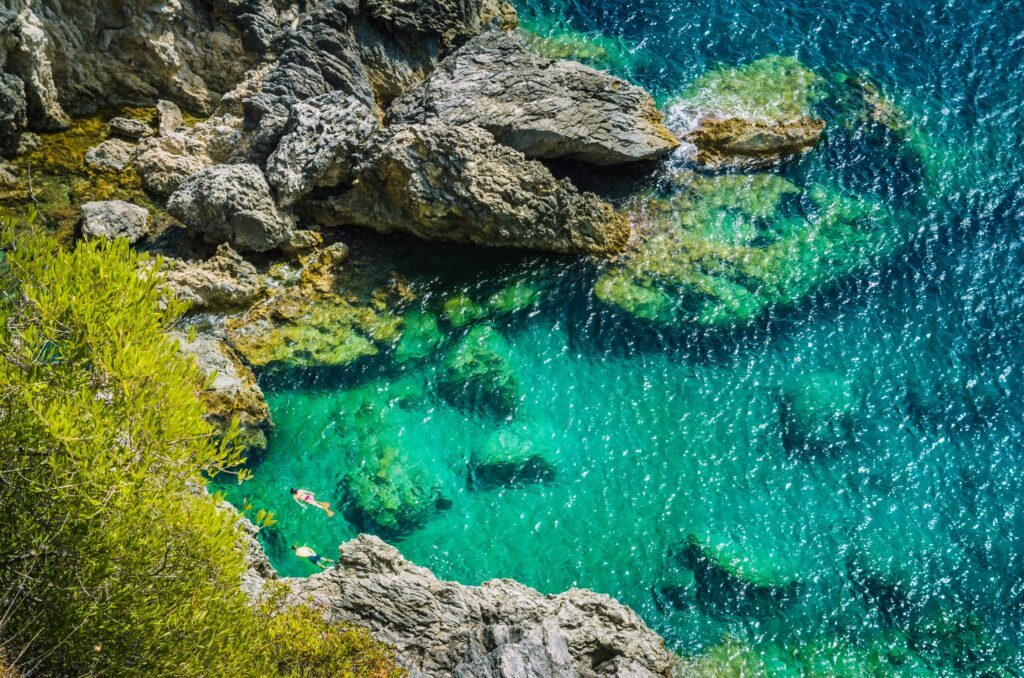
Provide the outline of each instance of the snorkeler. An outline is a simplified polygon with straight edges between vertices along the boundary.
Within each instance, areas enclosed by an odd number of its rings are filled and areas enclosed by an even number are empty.
[[[293,544],[291,548],[298,557],[307,559],[312,563],[318,566],[322,569],[327,569],[328,565],[324,563],[333,563],[334,561],[318,554],[311,548],[307,546],[303,546],[299,547],[297,544]]]
[[[290,492],[294,500],[305,510],[307,504],[321,509],[325,511],[329,517],[333,517],[334,513],[330,508],[330,503],[317,500],[312,492],[304,489],[298,489],[292,488]]]

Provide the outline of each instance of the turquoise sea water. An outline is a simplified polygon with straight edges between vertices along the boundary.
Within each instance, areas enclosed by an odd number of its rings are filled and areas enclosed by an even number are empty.
[[[592,290],[602,271],[592,263],[401,241],[390,246],[409,251],[404,269],[422,310],[439,314],[444,346],[455,345],[473,323],[455,328],[438,313],[445,302],[462,293],[481,305],[509,284],[540,291],[513,313],[490,312],[483,320],[509,345],[501,348],[517,385],[514,417],[481,402],[478,392],[454,399],[445,387],[443,346],[400,364],[385,355],[342,370],[282,371],[261,375],[277,427],[248,484],[224,487],[230,498],[275,511],[279,522],[262,535],[277,568],[289,576],[316,570],[290,554],[289,544],[302,541],[327,554],[362,528],[376,528],[408,558],[443,577],[471,584],[508,576],[549,593],[577,585],[610,594],[631,606],[683,656],[711,656],[772,674],[1016,674],[1024,672],[1024,332],[1024,5],[1018,2],[779,2],[592,1],[521,4],[523,23],[542,33],[586,39],[593,61],[647,87],[664,103],[715,64],[743,64],[772,53],[793,56],[820,73],[867,72],[928,138],[931,150],[923,166],[905,168],[887,146],[857,131],[829,130],[824,146],[778,172],[801,185],[828,180],[885,202],[902,246],[794,304],[776,307],[748,324],[710,328],[687,322],[651,323],[598,302]],[[351,511],[331,519],[291,503],[288,487],[306,487],[340,508],[347,499],[343,479],[370,455],[441,496],[421,525],[402,531],[383,529]],[[555,475],[544,482],[486,486],[469,468],[499,429],[527,440],[549,458]],[[381,246],[376,239],[352,234],[353,251]]]

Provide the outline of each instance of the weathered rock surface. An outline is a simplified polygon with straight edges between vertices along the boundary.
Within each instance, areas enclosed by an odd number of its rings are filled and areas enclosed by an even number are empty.
[[[218,243],[227,242],[240,251],[268,251],[289,239],[295,228],[291,218],[279,210],[270,195],[270,188],[258,167],[250,164],[218,165],[202,170],[184,181],[171,197],[167,206],[168,212],[186,224],[191,230],[203,234],[207,240]]]
[[[382,232],[403,231],[426,239],[473,243],[478,245],[529,248],[559,252],[605,254],[620,251],[630,236],[628,220],[592,194],[578,192],[569,180],[556,180],[541,163],[527,160],[520,152],[496,143],[491,135],[478,127],[450,128],[436,121],[420,125],[396,125],[374,136],[355,175],[354,186],[346,192],[317,202],[312,208],[314,214],[329,223],[363,225]]]
[[[169,196],[191,175],[216,163],[224,163],[247,154],[247,135],[242,128],[242,118],[226,114],[210,118],[183,131],[178,131],[165,136],[144,138],[140,142],[133,161],[134,167],[147,189],[160,195]]]
[[[153,131],[151,127],[140,120],[123,117],[114,117],[108,123],[109,129],[111,136],[115,136],[133,140],[137,140],[152,135]]]
[[[207,418],[222,428],[226,428],[234,417],[238,417],[241,430],[241,442],[249,447],[266,448],[265,432],[271,425],[270,413],[262,392],[253,374],[224,342],[210,335],[198,334],[191,342],[186,334],[173,331],[170,336],[178,342],[181,352],[192,357],[201,371],[209,376],[216,372],[216,376],[208,389],[202,393],[202,399],[207,412]]]
[[[364,535],[341,545],[337,566],[308,578],[283,580],[291,587],[290,605],[308,603],[324,609],[332,619],[366,626],[382,639],[396,647],[400,657],[417,676],[582,676],[671,676],[673,661],[662,640],[629,609],[607,596],[576,588],[557,595],[543,595],[512,580],[493,580],[476,587],[438,580],[429,570],[411,564],[395,549],[375,537]]]
[[[120,139],[107,139],[85,153],[85,164],[96,170],[111,172],[119,172],[131,162],[135,149],[135,145]]]
[[[17,76],[0,72],[0,155],[11,155],[16,151],[21,133],[27,128],[27,109],[23,82]]]
[[[82,205],[82,235],[88,239],[101,239],[112,240],[118,238],[126,238],[132,245],[146,235],[149,216],[149,211],[143,207],[121,200],[110,200],[88,202]]]
[[[755,168],[768,166],[788,156],[800,154],[814,148],[820,140],[826,125],[823,121],[805,116],[789,121],[763,120],[752,118],[733,117],[721,119],[712,117],[702,119],[695,130],[686,135],[686,139],[697,147],[697,162],[711,168],[725,168],[733,166]]]
[[[178,130],[183,124],[183,117],[180,108],[172,102],[165,100],[161,100],[156,103],[158,134],[161,136],[168,136]]]
[[[529,51],[522,37],[510,32],[492,31],[476,37],[442,62],[424,83],[414,88],[393,103],[388,116],[390,122],[422,123],[436,118],[452,126],[474,125],[486,129],[501,143],[519,150],[530,158],[570,158],[601,165],[650,160],[668,153],[680,143],[664,125],[652,98],[645,91],[622,80],[575,62],[543,58]]]
[[[62,129],[68,125],[69,119],[58,99],[58,91],[49,57],[50,44],[42,20],[22,4],[34,5],[33,1],[15,0],[13,4],[6,4],[0,16],[0,69],[16,76],[23,82],[29,125],[32,129],[46,131]]]
[[[221,244],[214,255],[205,261],[187,261],[176,259],[169,260],[164,279],[175,297],[190,304],[190,310],[209,311],[221,311],[237,309],[252,305],[266,290],[266,283],[255,267],[246,261],[227,244]]]
[[[314,188],[335,186],[349,179],[354,168],[356,154],[377,127],[377,119],[373,110],[364,103],[340,92],[331,92],[296,104],[292,107],[284,136],[267,163],[267,178],[276,189],[279,201],[284,206],[291,205]]]

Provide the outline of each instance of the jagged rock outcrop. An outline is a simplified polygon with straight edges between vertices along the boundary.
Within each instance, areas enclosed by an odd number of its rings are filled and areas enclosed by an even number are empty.
[[[709,117],[701,120],[696,129],[686,135],[686,139],[697,148],[697,162],[707,167],[717,169],[731,167],[758,168],[768,166],[785,157],[803,153],[817,146],[824,131],[825,122],[806,116],[792,120],[784,121],[737,117],[721,118]]]
[[[351,177],[356,154],[377,127],[377,119],[373,110],[364,103],[341,92],[334,92],[294,104],[290,112],[289,121],[283,137],[267,163],[267,178],[276,189],[280,204],[288,207],[314,188],[335,186]]]
[[[622,250],[629,237],[629,220],[592,194],[578,192],[569,180],[556,180],[542,163],[528,160],[520,152],[499,144],[485,130],[471,126],[452,128],[435,121],[426,124],[393,126],[374,136],[355,175],[352,189],[309,205],[311,213],[328,223],[361,225],[383,232],[402,231],[427,239],[472,243],[480,245],[528,248],[567,253],[609,254]]]
[[[120,117],[114,117],[108,123],[110,135],[114,137],[120,137],[134,141],[145,137],[152,136],[153,132],[152,128],[144,122],[132,118]]]
[[[118,238],[126,238],[132,245],[146,235],[149,216],[149,212],[146,208],[121,200],[110,200],[89,202],[82,205],[82,235],[88,239],[103,239],[112,240]]]
[[[224,342],[217,338],[206,334],[198,334],[190,341],[188,336],[180,332],[170,332],[171,337],[177,341],[183,354],[192,357],[199,369],[208,376],[216,374],[210,386],[201,395],[208,419],[222,428],[226,428],[234,417],[238,417],[240,428],[240,442],[248,447],[266,448],[266,431],[271,425],[270,413],[262,392],[253,374]]]
[[[176,131],[166,135],[143,138],[139,143],[133,161],[134,167],[146,189],[160,195],[169,196],[190,176],[205,168],[218,163],[222,163],[247,156],[248,134],[242,129],[242,118],[228,114],[223,114],[208,119],[185,130]]]
[[[392,123],[423,123],[436,118],[452,126],[474,125],[488,130],[498,142],[516,149],[533,158],[569,158],[601,165],[606,165],[654,159],[671,151],[680,143],[663,124],[654,102],[647,92],[620,79],[576,62],[543,58],[529,51],[522,37],[514,33],[491,31],[476,37],[443,61],[425,82],[406,93],[392,104],[387,117]]]
[[[8,60],[15,65],[6,69],[24,79],[32,110],[43,114],[40,120],[50,127],[61,122],[65,110],[74,113],[91,112],[104,107],[150,102],[159,96],[169,97],[198,112],[210,112],[221,94],[229,90],[256,61],[258,54],[244,50],[241,31],[231,16],[250,2],[181,0],[171,3],[155,3],[139,0],[110,3],[103,0],[78,0],[58,3],[53,0],[9,0],[18,17],[17,44]]]
[[[195,232],[200,233],[210,242],[229,243],[238,250],[260,252],[272,249],[290,238],[294,230],[294,223],[291,217],[280,211],[270,195],[270,189],[262,173],[257,166],[249,164],[217,165],[203,170],[186,179],[168,201],[167,211]]]
[[[21,133],[27,128],[27,110],[24,87],[22,80],[14,75],[0,72],[0,155],[10,155],[16,152]]]
[[[557,595],[544,595],[512,580],[493,580],[476,587],[438,580],[432,573],[405,560],[397,550],[373,536],[364,535],[341,545],[337,566],[308,578],[283,580],[291,587],[290,604],[311,604],[325,610],[332,619],[366,626],[383,640],[395,646],[401,660],[418,676],[543,676],[570,677],[617,676],[646,677],[671,675],[674,660],[661,639],[631,610],[607,596],[576,588]]]
[[[266,282],[253,265],[245,260],[227,244],[220,244],[215,255],[204,261],[188,261],[177,259],[168,259],[165,281],[173,295],[180,300],[188,302],[191,310],[217,312],[237,309],[249,306],[257,300],[266,289]]]
[[[48,52],[50,46],[43,22],[29,9],[22,6],[23,0],[14,0],[13,4],[6,5],[6,9],[0,9],[0,69],[15,76],[22,81],[28,114],[28,124],[33,130],[47,131],[62,129],[68,125],[69,119],[60,103]]]

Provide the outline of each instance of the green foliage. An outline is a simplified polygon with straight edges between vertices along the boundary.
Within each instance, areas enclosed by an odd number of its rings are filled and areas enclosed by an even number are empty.
[[[18,658],[14,668],[51,675],[267,676],[282,650],[268,640],[264,616],[249,607],[239,584],[245,565],[235,516],[218,508],[218,498],[202,491],[208,476],[241,462],[234,426],[223,436],[208,423],[197,395],[206,379],[164,333],[184,309],[161,298],[156,266],[149,266],[122,241],[81,243],[72,251],[58,249],[52,240],[29,227],[15,237],[9,224],[0,226],[0,245],[7,245],[2,287],[12,291],[0,300],[0,506],[0,588],[5,615],[0,626],[0,654]]]

